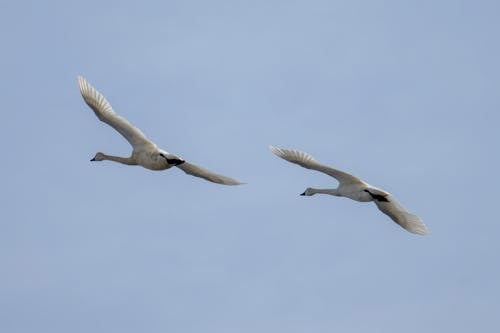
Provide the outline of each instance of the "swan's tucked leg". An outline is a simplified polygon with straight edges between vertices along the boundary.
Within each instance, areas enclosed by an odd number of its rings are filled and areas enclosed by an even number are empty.
[[[182,165],[180,164],[187,162],[178,158],[170,158],[163,156],[167,162],[168,164],[173,165]]]
[[[371,191],[367,189],[363,190],[368,193],[373,199],[373,200],[381,202],[389,202],[386,195],[376,194],[371,192]]]
[[[174,158],[170,159],[165,157],[166,160],[168,164],[176,166],[185,163],[185,161],[180,159]]]
[[[170,155],[173,156],[169,158],[166,153],[160,153],[159,155],[165,159],[169,165],[171,165],[175,166],[180,165],[184,163],[186,162],[182,159],[177,157],[174,156],[176,155]]]

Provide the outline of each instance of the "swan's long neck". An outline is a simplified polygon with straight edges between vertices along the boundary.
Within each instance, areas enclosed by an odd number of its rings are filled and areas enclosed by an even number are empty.
[[[325,189],[309,188],[309,191],[310,195],[319,194],[326,194],[336,196],[341,196],[337,189]]]
[[[103,159],[106,160],[114,161],[120,163],[128,165],[137,165],[137,163],[134,158],[130,157],[122,157],[109,155],[103,154]]]

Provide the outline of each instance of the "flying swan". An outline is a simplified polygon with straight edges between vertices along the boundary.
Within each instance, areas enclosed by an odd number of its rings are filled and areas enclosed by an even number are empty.
[[[419,217],[409,212],[401,205],[387,192],[372,186],[352,175],[336,169],[329,167],[318,162],[311,156],[306,153],[300,151],[281,149],[270,145],[271,151],[278,156],[288,161],[299,165],[305,168],[322,172],[336,179],[340,183],[336,189],[324,189],[308,188],[300,195],[309,196],[319,193],[350,198],[356,201],[365,202],[374,201],[378,208],[395,222],[408,231],[415,234],[424,235],[429,232]]]
[[[117,131],[132,145],[133,149],[132,153],[130,157],[123,157],[107,155],[99,151],[91,161],[99,161],[108,160],[117,162],[128,165],[138,165],[151,170],[163,170],[176,166],[188,174],[205,179],[212,182],[227,185],[238,185],[242,183],[232,178],[214,173],[196,165],[187,162],[178,156],[158,148],[155,143],[148,139],[142,131],[133,125],[124,118],[116,114],[104,96],[100,93],[81,76],[78,76],[78,84],[83,98],[88,105],[94,112],[98,119],[112,127]]]

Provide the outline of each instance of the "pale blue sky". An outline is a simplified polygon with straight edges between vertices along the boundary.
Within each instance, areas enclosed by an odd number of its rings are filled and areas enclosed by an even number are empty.
[[[0,238],[0,332],[215,332],[492,332],[500,329],[500,290],[498,197],[500,80],[499,1],[83,1],[2,1],[0,5],[0,63],[2,176]],[[80,73],[109,99],[115,110],[139,127],[161,147],[215,171],[244,180],[249,184],[238,187],[220,186],[186,175],[180,170],[158,172],[110,163],[89,163],[96,151],[128,156],[129,144],[108,126],[99,122],[82,100],[75,80]],[[268,144],[307,151],[321,161],[354,174],[393,193],[407,208],[421,216],[432,233],[425,237],[413,235],[395,225],[373,205],[328,196],[299,197],[306,186],[335,187],[333,179],[282,161],[268,151]]]

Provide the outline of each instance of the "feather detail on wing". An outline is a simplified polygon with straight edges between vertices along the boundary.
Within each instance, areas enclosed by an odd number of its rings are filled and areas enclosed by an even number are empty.
[[[227,185],[239,185],[244,183],[229,177],[214,173],[206,169],[196,165],[186,162],[176,166],[187,174],[205,179],[212,182]]]
[[[109,103],[102,94],[98,91],[81,76],[78,76],[78,82],[81,94],[83,98],[88,105],[94,112],[98,118],[98,119],[112,127],[117,131],[134,147],[153,144],[144,134],[141,130],[134,126],[124,118],[115,113]]]
[[[350,184],[365,184],[362,180],[352,175],[342,171],[327,166],[320,163],[316,160],[310,155],[304,152],[295,150],[291,150],[283,149],[272,146],[270,146],[271,151],[276,155],[290,162],[301,166],[305,168],[315,170],[326,174],[336,179],[339,183]]]
[[[380,211],[387,215],[395,222],[408,231],[417,234],[422,235],[426,235],[428,232],[427,228],[419,217],[409,212],[390,195],[385,197],[386,201],[374,200],[376,204]]]

